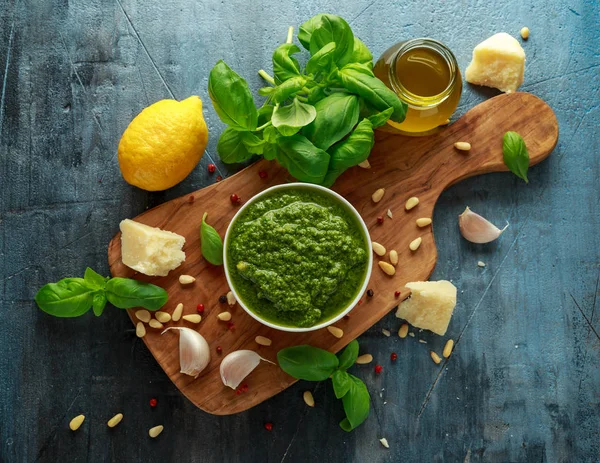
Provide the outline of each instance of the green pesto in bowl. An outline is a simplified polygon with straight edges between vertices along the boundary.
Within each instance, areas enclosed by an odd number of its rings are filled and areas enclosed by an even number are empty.
[[[334,196],[315,189],[295,186],[271,191],[251,202],[234,220],[230,227],[226,244],[226,265],[234,291],[245,306],[260,318],[279,326],[307,328],[329,320],[344,311],[357,296],[363,285],[369,265],[369,245],[361,224],[347,206]]]

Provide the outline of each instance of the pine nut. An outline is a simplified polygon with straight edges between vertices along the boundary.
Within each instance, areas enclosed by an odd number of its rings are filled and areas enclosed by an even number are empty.
[[[432,223],[432,219],[430,218],[420,218],[416,220],[416,223],[418,227],[424,227],[429,225]]]
[[[187,285],[195,282],[196,279],[192,276],[188,275],[181,275],[180,274],[179,279],[180,284],[185,285]]]
[[[70,421],[69,426],[72,431],[77,431],[85,420],[85,416],[82,414],[75,417]]]
[[[235,305],[237,301],[232,291],[229,291],[226,296],[228,304],[231,306]]]
[[[342,338],[344,333],[343,330],[337,327],[333,326],[328,326],[327,329],[332,335],[339,339]]]
[[[393,265],[397,265],[398,263],[398,255],[396,250],[391,250],[389,254],[390,263]]]
[[[386,448],[390,449],[389,448],[389,444],[386,438],[383,438],[379,439],[381,444]]]
[[[461,151],[469,151],[471,148],[471,144],[467,142],[457,142],[453,144],[455,148]]]
[[[312,391],[305,391],[303,394],[303,398],[306,404],[310,407],[314,407],[315,405],[314,397],[313,396],[311,392]]]
[[[172,315],[172,320],[175,321],[179,321],[181,318],[183,310],[183,305],[182,303],[178,303]]]
[[[135,312],[136,319],[137,318],[144,323],[148,323],[150,321],[151,317],[151,315],[149,311],[145,310],[139,310]]]
[[[358,164],[358,166],[364,169],[370,169],[371,167],[370,163],[369,163],[368,159]]]
[[[224,312],[222,312],[217,315],[218,319],[222,321],[230,321],[232,317],[231,313],[226,311]]]
[[[375,253],[380,256],[384,256],[386,252],[386,250],[384,246],[379,243],[373,241],[372,244],[372,248]]]
[[[408,199],[405,204],[405,208],[407,211],[412,209],[415,207],[419,204],[419,199],[416,197],[412,197]]]
[[[416,251],[420,246],[422,241],[422,237],[418,237],[409,244],[409,249],[412,251]]]
[[[393,217],[393,215],[391,210],[389,208],[387,211],[387,215],[391,220]]]
[[[155,438],[161,434],[164,428],[165,427],[161,425],[153,427],[149,431],[149,435],[151,438]]]
[[[431,351],[430,354],[431,357],[435,364],[440,364],[441,360],[441,359],[438,354],[433,351]]]
[[[136,325],[136,336],[140,338],[143,338],[146,334],[146,329],[143,323],[142,322],[138,322]]]
[[[157,311],[156,313],[155,311],[155,317],[158,321],[162,323],[166,323],[170,321],[171,320],[171,316],[169,313],[161,311]]]
[[[156,329],[161,329],[164,327],[162,323],[155,319],[151,319],[149,323],[149,326]]]
[[[392,334],[391,333],[390,331],[386,329],[382,329],[382,334],[386,336],[387,337],[388,337]]]
[[[398,336],[401,338],[406,338],[409,329],[409,325],[405,323],[406,324],[401,325],[401,326],[398,332]]]
[[[529,38],[529,34],[530,32],[528,27],[524,27],[520,30],[520,34],[523,39],[526,40]]]
[[[255,338],[255,342],[260,345],[265,346],[271,346],[272,342],[270,339],[263,336],[256,336]]]
[[[478,261],[477,265],[480,267],[484,267],[487,265],[484,262],[480,261]]]
[[[388,263],[384,261],[380,261],[378,264],[385,274],[392,276],[396,273],[395,267]]]
[[[446,343],[443,350],[443,356],[444,358],[448,358],[451,354],[454,346],[454,341],[451,339],[449,339]]]
[[[197,314],[191,314],[189,315],[185,315],[181,318],[186,321],[197,324],[200,323],[202,318],[201,315]]]
[[[364,354],[356,358],[355,364],[367,364],[373,361],[373,356],[370,354]]]
[[[107,424],[109,428],[113,428],[119,424],[121,422],[123,418],[123,414],[122,413],[118,413],[107,422]]]
[[[385,190],[384,188],[381,188],[377,190],[372,194],[372,200],[374,203],[378,203],[382,198],[384,196]]]

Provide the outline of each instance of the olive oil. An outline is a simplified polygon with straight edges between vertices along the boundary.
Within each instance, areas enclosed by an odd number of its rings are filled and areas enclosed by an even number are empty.
[[[439,42],[429,39],[416,39],[396,44],[385,51],[374,67],[374,73],[403,100],[409,105],[405,121],[401,123],[388,122],[386,129],[412,135],[422,135],[430,133],[440,126],[444,125],[457,107],[462,89],[462,81],[455,58],[449,50]]]

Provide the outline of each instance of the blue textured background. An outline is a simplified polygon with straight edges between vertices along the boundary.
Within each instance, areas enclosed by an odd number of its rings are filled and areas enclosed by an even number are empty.
[[[200,461],[204,462],[407,461],[600,461],[600,315],[596,314],[600,268],[600,183],[599,179],[600,67],[600,7],[593,1],[422,2],[389,0],[330,2],[312,0],[281,2],[150,0],[0,0],[0,217],[0,347],[0,461]],[[530,29],[524,89],[541,97],[555,109],[560,125],[560,141],[550,159],[531,170],[529,186],[507,172],[470,179],[453,187],[441,197],[433,217],[440,258],[433,279],[452,279],[459,289],[459,301],[448,334],[457,340],[456,351],[443,368],[433,364],[427,352],[442,349],[443,339],[424,331],[414,338],[383,337],[381,328],[397,330],[399,323],[392,313],[360,338],[362,352],[371,352],[384,366],[383,375],[373,375],[372,366],[353,368],[365,380],[372,395],[372,414],[365,424],[349,435],[337,427],[343,413],[329,386],[313,388],[317,406],[311,410],[302,403],[301,392],[312,385],[300,383],[254,409],[235,416],[215,417],[194,408],[174,387],[136,336],[125,313],[109,307],[102,318],[54,319],[34,308],[33,295],[43,283],[82,274],[87,265],[107,274],[106,246],[122,219],[215,181],[206,170],[222,127],[205,92],[209,69],[221,57],[247,78],[254,91],[262,84],[255,71],[269,67],[272,50],[285,39],[287,28],[325,10],[345,17],[376,56],[397,40],[430,35],[453,49],[464,72],[474,45],[497,31],[515,34],[526,24]],[[178,186],[164,193],[147,193],[123,183],[115,154],[121,132],[144,106],[163,98],[183,99],[193,93],[203,98],[211,139],[200,167]],[[500,225],[508,221],[511,225],[499,241],[486,246],[470,245],[459,236],[457,217],[466,205]],[[496,92],[466,85],[456,117]],[[82,412],[88,417],[78,433],[68,431],[68,420]],[[126,414],[123,423],[111,432],[104,423],[117,411]],[[166,429],[157,441],[148,438],[147,429],[161,423]],[[271,434],[262,428],[265,420],[275,423]],[[395,365],[387,360],[393,350],[400,355]],[[156,410],[147,405],[151,396],[159,399]],[[378,441],[382,436],[391,443],[388,451]],[[224,175],[234,171],[216,163]]]

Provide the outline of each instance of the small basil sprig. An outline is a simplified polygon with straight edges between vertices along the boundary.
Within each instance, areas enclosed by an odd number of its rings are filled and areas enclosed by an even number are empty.
[[[365,421],[369,414],[370,406],[370,396],[364,383],[358,378],[345,371],[354,364],[358,356],[359,346],[357,341],[353,340],[338,356],[325,350],[307,345],[296,346],[284,349],[278,352],[277,356],[279,364],[283,371],[295,378],[310,381],[322,381],[331,377],[335,395],[342,400],[346,418],[340,422],[340,427],[347,432],[351,431]]]
[[[205,259],[210,263],[214,265],[223,265],[223,243],[221,238],[217,231],[211,226],[206,223],[207,212],[205,212],[202,218],[200,233],[201,237],[201,252]]]
[[[153,311],[157,310],[167,302],[168,296],[165,290],[155,285],[131,279],[117,277],[113,278],[101,276],[91,268],[87,268],[83,278],[65,278],[56,283],[49,283],[42,287],[35,296],[35,300],[39,308],[48,314],[58,317],[67,318],[81,316],[93,308],[94,315],[101,316],[108,301],[118,308],[125,309],[140,307]]]
[[[503,141],[503,156],[504,162],[511,172],[528,183],[527,172],[528,170],[530,157],[523,138],[517,133],[513,131],[509,131],[504,134]]]

